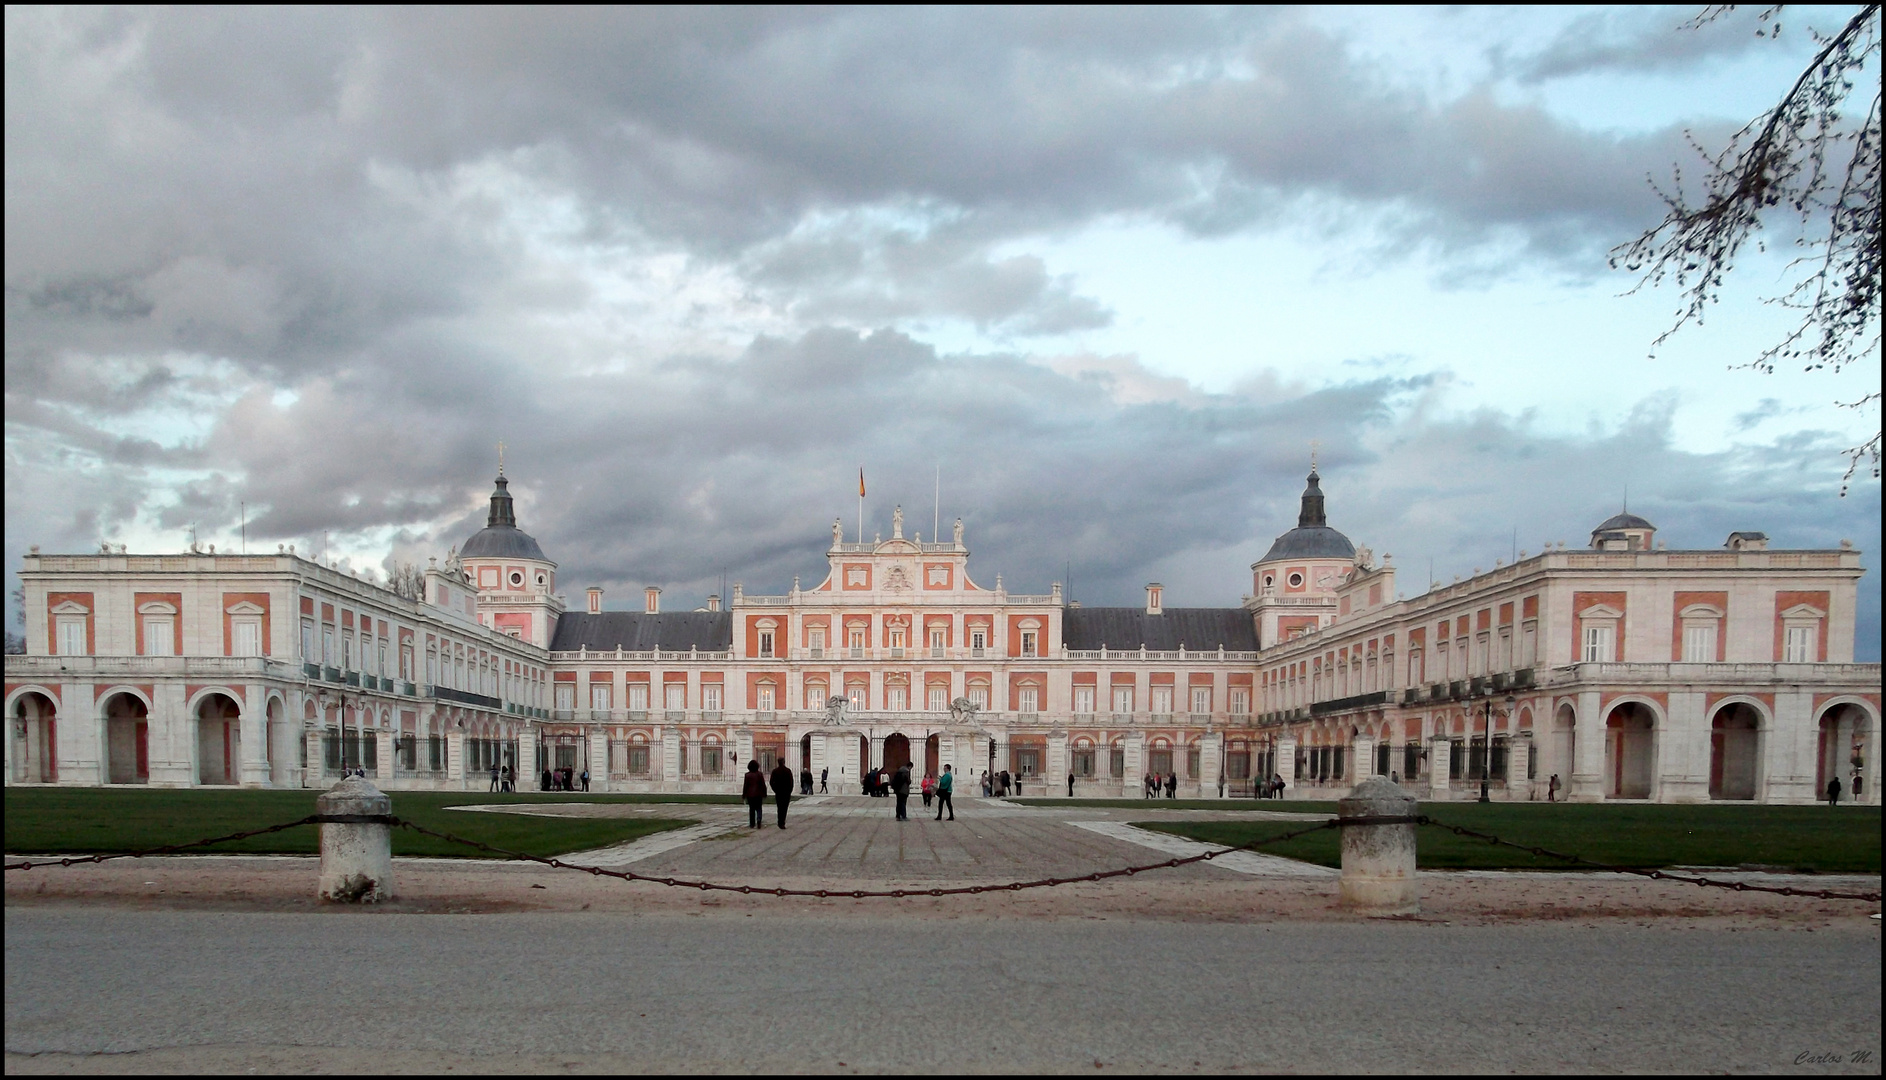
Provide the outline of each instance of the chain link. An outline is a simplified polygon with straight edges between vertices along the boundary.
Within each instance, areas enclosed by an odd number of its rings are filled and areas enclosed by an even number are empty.
[[[299,820],[213,838],[129,852],[65,857],[34,862],[29,860],[5,864],[4,870],[25,870],[54,865],[69,867],[74,865],[101,863],[118,859],[156,856],[274,833],[309,824],[318,824],[325,820],[322,815],[310,815]]]
[[[1661,870],[1650,870],[1600,862],[1576,855],[1512,842],[1490,834],[1435,820],[1423,815],[1418,818],[1418,824],[1438,828],[1463,837],[1482,840],[1495,845],[1513,848],[1538,856],[1570,862],[1600,870],[1709,887],[1722,888],[1740,892],[1748,891],[1833,900],[1851,900],[1876,903],[1881,902],[1881,892],[1855,893],[1797,888],[1790,886],[1768,886],[1744,882],[1731,882]]]

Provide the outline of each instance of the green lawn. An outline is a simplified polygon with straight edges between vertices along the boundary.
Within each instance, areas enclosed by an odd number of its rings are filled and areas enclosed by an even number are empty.
[[[1438,820],[1486,832],[1521,844],[1535,845],[1617,865],[1645,868],[1688,866],[1784,868],[1804,873],[1881,873],[1882,817],[1878,807],[1772,806],[1666,806],[1652,805],[1452,803],[1420,806],[1420,811]],[[1576,866],[1422,826],[1418,835],[1418,866],[1431,869],[1572,869]],[[1231,846],[1302,827],[1283,821],[1226,822],[1140,822],[1140,827]],[[1331,829],[1261,850],[1330,866],[1340,866],[1338,834]],[[1289,808],[1332,805],[1281,802],[1268,805]]]
[[[314,813],[317,790],[142,790],[67,788],[8,788],[5,793],[5,852],[16,854],[120,852],[196,840],[293,820]],[[565,801],[590,802],[735,802],[730,797],[585,794],[513,794],[426,792],[393,792],[392,812],[417,824],[518,851],[547,856],[600,847],[687,825],[692,821],[665,819],[565,819],[506,814],[449,811],[447,807],[472,804]],[[313,854],[319,851],[317,826],[304,826],[247,840],[199,849],[195,853]],[[489,857],[473,849],[398,829],[391,834],[395,856]]]

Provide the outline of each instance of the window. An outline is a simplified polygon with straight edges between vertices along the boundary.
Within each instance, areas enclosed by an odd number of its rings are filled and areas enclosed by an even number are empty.
[[[826,630],[823,626],[808,628],[807,633],[807,644],[813,659],[821,659],[826,642]]]
[[[402,646],[400,653],[400,675],[403,680],[412,680],[413,659],[414,655],[413,649],[409,646]]]
[[[933,658],[942,658],[946,649],[947,631],[945,627],[930,627],[929,634],[929,647]]]
[[[774,630],[761,630],[758,634],[758,655],[763,658],[772,658],[774,654]]]
[[[1201,775],[1201,749],[1194,747],[1187,751],[1187,776],[1196,779]]]
[[[1089,686],[1075,686],[1073,694],[1073,711],[1077,713],[1092,713],[1094,709],[1094,688]]]
[[[555,689],[554,701],[556,710],[566,712],[572,711],[575,707],[575,686],[571,683],[557,683]]]
[[[1123,777],[1125,772],[1125,750],[1123,744],[1115,744],[1110,748],[1109,761],[1109,775],[1113,777]]]
[[[720,712],[722,707],[722,686],[718,684],[703,684],[701,690],[703,710],[709,712]]]
[[[1814,659],[1814,637],[1815,627],[1803,625],[1792,625],[1785,628],[1783,663],[1811,663]]]
[[[1131,714],[1134,709],[1134,688],[1130,686],[1114,686],[1112,690],[1112,711],[1116,714]]]
[[[234,656],[249,657],[261,655],[261,646],[260,621],[253,619],[244,618],[232,620],[232,644],[231,651]]]
[[[886,708],[891,711],[905,711],[908,707],[908,688],[901,685],[886,686]]]
[[[301,655],[304,663],[316,663],[314,628],[312,620],[303,620],[301,624]]]
[[[722,748],[717,745],[706,745],[701,748],[701,773],[708,775],[714,775],[722,772]]]
[[[1039,655],[1037,646],[1038,636],[1038,631],[1032,630],[1023,630],[1021,634],[1021,655],[1025,657],[1034,657]]]
[[[1039,712],[1038,703],[1038,689],[1031,685],[1024,685],[1019,689],[1018,696],[1019,712],[1031,714]]]
[[[947,711],[947,688],[940,686],[930,686],[927,691],[927,697],[926,710],[930,712],[942,712]]]
[[[1582,658],[1583,662],[1609,662],[1615,660],[1614,647],[1614,629],[1610,624],[1602,625],[1586,625],[1583,630],[1584,637]]]
[[[1094,749],[1090,746],[1075,747],[1073,754],[1073,763],[1072,772],[1076,775],[1083,778],[1090,778],[1094,776],[1095,760]]]
[[[1230,690],[1229,712],[1234,715],[1248,715],[1250,710],[1249,692],[1241,688],[1234,688]]]
[[[174,624],[174,617],[167,614],[162,615],[149,615],[143,616],[145,655],[166,656],[175,654],[175,646],[173,634]]]
[[[612,687],[607,684],[592,683],[590,708],[595,711],[608,712],[612,707]]]
[[[524,580],[521,572],[513,571],[509,577],[510,585],[514,588],[521,588]]]
[[[1298,588],[1303,585],[1304,579],[1300,573],[1293,573],[1288,576],[1287,583],[1290,588]]]
[[[989,703],[989,688],[985,685],[972,685],[968,691],[968,698],[978,711],[987,711]]]
[[[807,685],[806,690],[807,707],[811,710],[823,710],[827,704],[827,690],[823,684],[813,683]]]
[[[1151,691],[1151,713],[1158,715],[1166,715],[1171,713],[1173,708],[1173,691],[1171,686],[1154,686]]]
[[[862,658],[866,643],[867,632],[865,627],[860,625],[853,625],[848,627],[848,645],[853,659]]]
[[[650,770],[650,764],[649,747],[645,745],[630,745],[628,749],[628,772],[632,774],[647,774]]]
[[[1024,777],[1038,776],[1040,769],[1040,750],[1035,748],[1018,748],[1015,755],[1016,759],[1016,771]]]
[[[322,629],[322,640],[321,663],[326,666],[333,666],[336,654],[335,637],[335,632],[332,625],[324,625]]]
[[[889,639],[888,644],[892,649],[903,650],[906,646],[906,630],[900,627],[893,627],[888,632]]]
[[[973,627],[970,632],[970,646],[972,653],[972,657],[981,658],[987,642],[987,630],[983,627]]]
[[[775,687],[771,684],[763,683],[757,689],[757,706],[759,712],[773,712],[775,708]]]
[[[1211,688],[1204,686],[1196,686],[1191,688],[1191,712],[1195,714],[1207,714],[1211,712]]]
[[[1234,781],[1244,780],[1250,778],[1250,755],[1248,751],[1234,751],[1226,754],[1226,779]]]
[[[343,637],[342,668],[346,670],[355,670],[354,635],[350,632],[344,632]]]
[[[630,683],[627,688],[627,708],[632,712],[646,712],[649,706],[649,686],[645,683]]]
[[[84,616],[61,616],[56,619],[56,630],[58,651],[59,655],[86,655],[86,620]]]
[[[1710,663],[1716,661],[1717,651],[1717,626],[1713,623],[1686,622],[1684,627],[1683,656],[1684,661],[1690,663]]]

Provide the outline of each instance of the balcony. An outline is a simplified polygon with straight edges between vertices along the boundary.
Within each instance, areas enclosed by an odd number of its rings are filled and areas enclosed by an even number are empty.
[[[1321,716],[1390,703],[1391,691],[1377,691],[1375,692],[1315,703],[1310,706],[1311,716]]]
[[[434,685],[430,689],[430,697],[437,700],[497,710],[502,707],[502,701],[496,697]]]
[[[323,681],[337,683],[341,681],[341,673],[339,669],[331,666],[323,666],[321,677]]]
[[[904,660],[906,651],[903,647],[893,647],[889,650],[890,654],[890,659],[895,660]]]
[[[946,649],[942,646],[934,645],[929,648],[929,658],[935,660],[940,660],[945,658]]]
[[[856,660],[861,660],[865,659],[865,649],[858,646],[851,646],[849,649],[849,659]]]
[[[637,709],[631,708],[627,713],[627,722],[639,724],[646,723],[649,715],[646,709]]]
[[[663,717],[664,723],[671,724],[677,724],[684,723],[686,719],[686,714],[685,710],[673,709],[664,710]]]
[[[808,659],[815,660],[823,660],[825,649],[821,646],[808,647],[806,651]]]

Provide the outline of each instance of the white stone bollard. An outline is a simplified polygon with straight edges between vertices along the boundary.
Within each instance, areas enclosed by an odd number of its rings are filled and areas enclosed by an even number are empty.
[[[1341,907],[1369,916],[1413,915],[1419,911],[1419,891],[1416,880],[1416,825],[1408,824],[1349,826],[1342,827],[1340,891]],[[1373,777],[1356,786],[1338,805],[1341,818],[1382,817],[1412,817],[1416,814],[1417,800],[1387,778]]]
[[[325,903],[376,903],[393,899],[392,866],[390,848],[391,826],[383,823],[320,824],[320,872],[318,898]],[[317,814],[390,816],[390,798],[363,778],[354,777],[341,781],[317,799]]]

